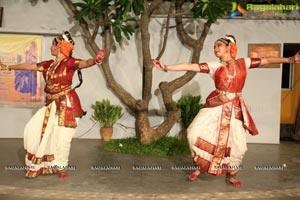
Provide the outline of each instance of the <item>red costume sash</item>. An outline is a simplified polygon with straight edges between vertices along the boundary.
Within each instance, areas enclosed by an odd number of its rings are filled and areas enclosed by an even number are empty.
[[[55,101],[57,109],[57,113],[59,117],[59,121],[58,122],[60,126],[73,127],[77,127],[76,117],[81,117],[84,113],[81,106],[79,98],[76,92],[71,88],[73,76],[78,67],[79,60],[72,58],[66,58],[59,63],[54,64],[53,60],[45,61],[37,65],[39,71],[43,72],[43,76],[45,80],[46,84],[45,88],[46,98],[46,106],[48,106],[51,102]],[[44,123],[46,127],[47,121],[47,116],[45,116]],[[70,104],[71,105],[67,106],[67,98]]]
[[[246,79],[247,73],[246,65],[244,59],[239,59],[230,63],[226,66],[220,67],[216,70],[215,75],[215,85],[218,90],[235,94],[239,93],[240,94],[243,88]],[[213,107],[222,105],[224,106],[227,104],[231,103],[233,104],[232,108],[235,112],[235,117],[243,122],[244,127],[248,130],[251,135],[257,135],[258,133],[254,122],[241,95],[237,95],[236,94],[234,98],[230,98],[225,94],[216,91],[212,91],[207,98],[204,107]],[[235,74],[235,77],[229,81],[228,74]],[[232,115],[227,113],[223,113],[227,115]],[[228,110],[229,113],[233,110]]]
[[[247,108],[243,98],[241,97],[243,96],[238,96],[233,99],[229,99],[226,95],[213,91],[206,100],[204,107],[208,107],[206,108],[213,107],[222,105],[224,106],[228,104],[232,104],[232,109],[229,109],[231,110],[226,111],[231,113],[221,113],[224,115],[231,115],[232,110],[234,108],[235,118],[241,120],[243,123],[244,127],[248,130],[251,135],[257,135],[258,131],[252,118]]]

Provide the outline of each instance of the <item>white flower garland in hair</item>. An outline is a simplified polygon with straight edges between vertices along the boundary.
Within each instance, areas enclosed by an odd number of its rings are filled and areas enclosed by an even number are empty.
[[[68,42],[70,42],[68,37],[64,34],[62,34],[63,39]]]
[[[227,36],[224,38],[231,41],[229,42],[235,43],[234,39],[232,37],[228,36]]]

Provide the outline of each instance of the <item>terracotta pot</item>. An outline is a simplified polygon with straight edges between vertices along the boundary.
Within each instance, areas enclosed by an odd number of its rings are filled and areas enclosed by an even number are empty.
[[[112,137],[113,129],[114,128],[106,128],[102,127],[101,129],[100,127],[100,134],[103,141],[110,141]]]

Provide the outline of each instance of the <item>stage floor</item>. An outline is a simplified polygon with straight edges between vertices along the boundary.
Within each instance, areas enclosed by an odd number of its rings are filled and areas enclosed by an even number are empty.
[[[203,174],[196,180],[192,182],[187,180],[187,176],[191,172],[188,168],[193,166],[191,156],[174,156],[166,157],[133,155],[105,152],[99,148],[101,141],[93,139],[73,139],[70,156],[70,164],[69,178],[64,180],[59,179],[57,175],[45,176],[40,176],[34,179],[24,179],[24,170],[20,170],[24,164],[23,139],[0,139],[0,158],[1,162],[0,175],[0,200],[48,200],[58,199],[69,200],[78,199],[101,200],[112,199],[116,200],[123,199],[130,200],[139,199],[143,200],[196,199],[265,199],[292,200],[300,199],[300,142],[282,141],[280,145],[262,144],[248,144],[248,150],[245,155],[243,165],[238,175],[239,180],[243,182],[243,186],[238,189],[224,182],[224,175],[218,176]]]

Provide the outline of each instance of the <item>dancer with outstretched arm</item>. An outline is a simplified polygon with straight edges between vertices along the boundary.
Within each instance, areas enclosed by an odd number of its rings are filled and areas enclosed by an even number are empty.
[[[72,53],[75,44],[69,32],[66,32],[59,37],[55,37],[52,42],[51,53],[55,58],[54,60],[49,60],[38,63],[25,63],[7,66],[0,62],[0,70],[29,70],[42,72],[45,83],[45,106],[40,109],[30,120],[27,124],[24,130],[24,146],[26,153],[25,157],[26,169],[25,178],[34,178],[41,174],[45,175],[58,173],[60,178],[67,178],[68,174],[66,170],[68,166],[70,148],[72,137],[74,136],[79,119],[84,115],[79,98],[74,88],[72,88],[72,81],[75,71],[93,66],[98,63],[101,63],[105,56],[105,49],[100,50],[96,57],[85,60],[78,59],[72,57]]]
[[[258,131],[242,97],[242,91],[246,78],[248,69],[264,66],[268,64],[283,63],[290,63],[299,62],[299,51],[295,56],[288,58],[279,57],[277,58],[242,58],[236,59],[237,51],[236,38],[230,34],[224,37],[216,40],[214,44],[214,54],[220,60],[215,62],[199,63],[186,63],[170,65],[163,64],[158,60],[152,59],[153,66],[162,71],[190,71],[203,73],[207,73],[213,78],[215,85],[215,90],[211,92],[207,98],[204,106],[199,112],[190,125],[187,130],[187,136],[194,163],[194,165],[200,168],[189,175],[188,179],[192,181],[196,179],[200,174],[206,172],[213,175],[217,175],[226,174],[225,181],[235,186],[240,186],[243,184],[235,178],[241,165],[244,155],[247,150],[246,139],[246,134],[247,130],[251,135],[257,135]]]

